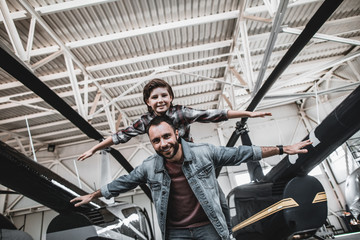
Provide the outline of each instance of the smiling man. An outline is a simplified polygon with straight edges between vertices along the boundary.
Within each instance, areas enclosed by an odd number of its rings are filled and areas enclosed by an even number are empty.
[[[209,144],[196,144],[187,142],[179,138],[178,132],[173,125],[171,120],[165,116],[160,116],[155,118],[149,123],[147,130],[151,143],[157,154],[150,156],[140,165],[127,175],[122,176],[93,193],[72,199],[71,202],[76,202],[75,207],[88,203],[93,199],[100,197],[110,198],[135,188],[140,184],[147,183],[150,187],[163,239],[202,239],[206,240],[229,239],[230,234],[220,204],[218,186],[215,174],[215,168],[223,166],[234,166],[249,161],[258,161],[262,158],[284,153],[289,154],[300,154],[308,152],[303,147],[312,144],[309,140],[280,148],[274,147],[240,146],[236,148],[219,147]]]

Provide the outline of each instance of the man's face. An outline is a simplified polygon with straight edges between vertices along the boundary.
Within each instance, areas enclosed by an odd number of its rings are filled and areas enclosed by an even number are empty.
[[[150,141],[153,147],[157,154],[158,154],[169,160],[172,160],[174,156],[175,156],[179,149],[179,144],[177,140],[178,138],[178,134],[177,129],[175,133],[173,129],[168,123],[165,122],[161,122],[158,126],[151,126],[149,130],[149,135]]]
[[[171,104],[172,100],[172,99],[167,89],[165,88],[160,87],[152,90],[149,97],[146,101],[147,105],[151,107],[155,114],[159,116],[164,114],[169,108]]]

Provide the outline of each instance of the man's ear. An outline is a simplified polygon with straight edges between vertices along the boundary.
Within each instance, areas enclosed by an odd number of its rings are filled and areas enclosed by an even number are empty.
[[[175,131],[176,141],[179,143],[181,143],[179,133],[177,129]]]

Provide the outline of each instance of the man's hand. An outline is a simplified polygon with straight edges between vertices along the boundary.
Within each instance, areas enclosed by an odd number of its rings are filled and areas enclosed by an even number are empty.
[[[85,195],[77,197],[69,201],[72,203],[77,202],[77,203],[73,206],[78,207],[82,205],[87,204],[93,200],[94,198],[98,198],[102,196],[101,192],[102,191],[98,190],[97,191],[90,194]]]
[[[77,160],[82,161],[92,156],[94,153],[91,148],[90,150],[89,150],[85,152],[81,155],[79,156]]]
[[[305,153],[309,152],[308,151],[307,149],[301,149],[304,148],[306,146],[310,145],[313,143],[309,140],[306,140],[292,145],[284,146],[283,147],[283,153],[291,155]],[[273,146],[275,147],[261,147],[262,153],[262,158],[265,158],[280,154],[279,149],[280,148]]]
[[[250,118],[263,117],[267,116],[271,116],[273,115],[269,112],[252,112],[248,115],[250,115]]]
[[[294,155],[294,154],[298,154],[307,153],[308,151],[307,149],[303,149],[304,147],[312,144],[312,143],[309,138],[308,140],[303,141],[292,145],[284,146],[283,149],[285,154]]]
[[[91,194],[87,194],[89,195],[80,196],[75,198],[70,201],[71,203],[76,202],[78,202],[73,206],[78,207],[85,204],[89,203],[92,199],[92,198]]]

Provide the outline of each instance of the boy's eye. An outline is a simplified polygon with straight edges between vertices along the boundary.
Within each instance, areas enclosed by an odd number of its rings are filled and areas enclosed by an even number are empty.
[[[162,94],[162,97],[167,97],[169,95],[167,94]]]

